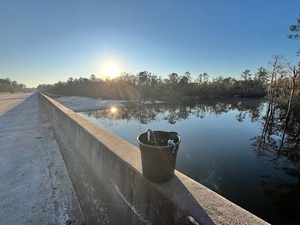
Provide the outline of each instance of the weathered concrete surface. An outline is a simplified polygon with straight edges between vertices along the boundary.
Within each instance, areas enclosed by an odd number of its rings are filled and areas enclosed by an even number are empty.
[[[92,123],[50,98],[40,94],[41,100],[47,110],[48,116],[61,150],[88,224],[167,224],[174,225],[189,224],[193,225],[202,224],[206,225],[219,224],[268,224],[259,218],[177,171],[174,176],[168,183],[156,184],[148,181],[142,176],[141,157],[139,149],[111,133]]]
[[[39,103],[37,94],[12,94],[0,95],[0,225],[33,224],[82,224],[84,218],[63,160],[52,130],[45,113],[43,105]]]

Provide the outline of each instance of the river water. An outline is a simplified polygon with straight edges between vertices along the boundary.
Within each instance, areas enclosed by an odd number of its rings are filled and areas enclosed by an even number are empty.
[[[245,99],[233,99],[218,101],[207,101],[199,103],[179,104],[129,104],[123,108],[111,107],[110,109],[77,113],[138,147],[137,136],[149,128],[153,130],[174,131],[179,132],[182,139],[179,148],[176,164],[176,169],[259,217],[273,224],[299,224],[299,176],[299,158],[295,161],[285,155],[278,157],[276,149],[276,144],[280,138],[280,130],[276,132],[273,130],[264,137],[264,145],[260,143],[265,122],[266,107],[267,103],[261,100]]]

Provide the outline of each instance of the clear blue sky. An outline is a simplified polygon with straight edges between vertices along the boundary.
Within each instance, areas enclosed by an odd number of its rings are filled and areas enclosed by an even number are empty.
[[[70,77],[76,78],[83,77],[89,78],[92,73],[101,78],[103,63],[110,61],[118,65],[121,72],[137,73],[146,70],[164,78],[170,73],[175,72],[182,76],[188,70],[194,79],[201,73],[207,72],[210,77],[220,76],[240,78],[241,73],[246,69],[250,69],[253,75],[261,65],[265,67],[274,55],[282,55],[295,64],[300,60],[295,53],[299,49],[300,41],[287,40],[290,25],[295,24],[300,12],[300,0],[174,0],[170,1],[160,0],[0,0],[0,78],[9,78],[30,87],[40,84],[51,84],[61,81],[65,81]]]

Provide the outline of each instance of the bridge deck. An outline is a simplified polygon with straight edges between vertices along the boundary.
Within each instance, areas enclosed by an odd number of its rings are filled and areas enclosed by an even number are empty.
[[[0,95],[0,203],[0,225],[19,224],[82,224],[84,220],[75,192],[50,125],[43,107],[39,102],[37,94],[28,93],[20,94],[16,93]]]

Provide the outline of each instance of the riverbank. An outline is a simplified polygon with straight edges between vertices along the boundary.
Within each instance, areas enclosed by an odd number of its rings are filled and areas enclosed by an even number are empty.
[[[96,98],[85,97],[79,96],[49,96],[51,97],[61,104],[75,112],[82,112],[87,111],[98,110],[107,109],[114,106],[115,107],[125,107],[130,102],[126,100],[104,100]],[[148,101],[143,101],[139,102],[134,102],[134,104],[151,104],[154,102]],[[162,103],[161,101],[157,101],[154,103]]]
[[[124,100],[104,100],[93,98],[77,96],[58,96],[60,97],[55,97],[55,100],[73,111],[78,112],[95,110],[99,110],[109,108],[112,106],[120,107],[124,107],[123,103],[128,102]]]

